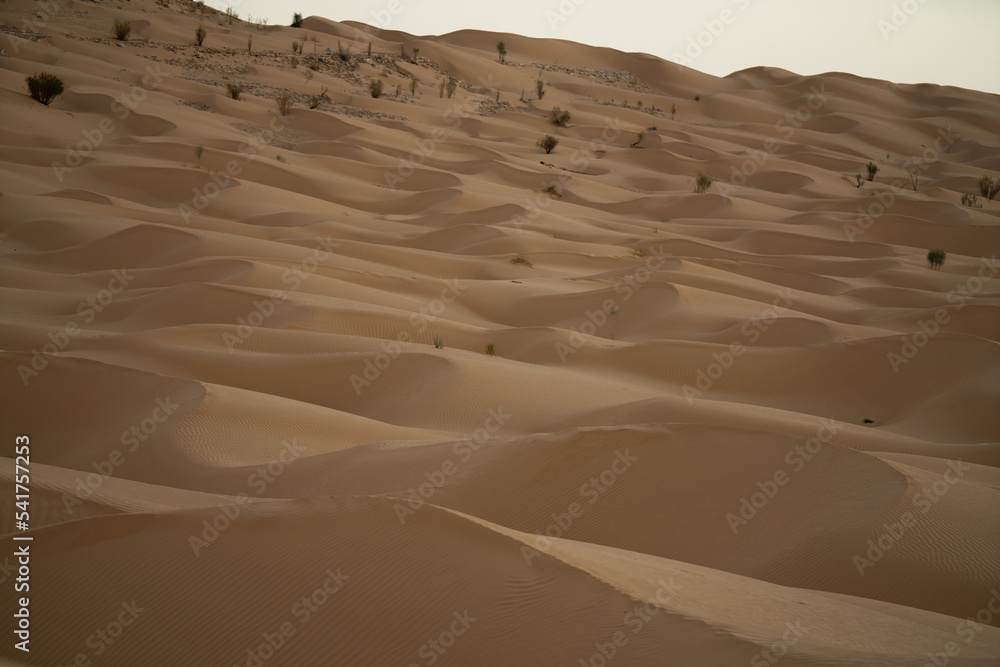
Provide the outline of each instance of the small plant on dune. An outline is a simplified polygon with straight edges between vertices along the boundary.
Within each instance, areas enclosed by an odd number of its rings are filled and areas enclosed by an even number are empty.
[[[434,347],[437,349],[443,349],[444,347],[443,342],[443,338],[439,335],[435,335],[433,338]]]
[[[371,58],[372,52],[372,43],[373,42],[369,41],[367,47],[367,56]]]
[[[207,35],[206,28],[202,25],[200,23],[195,32],[195,44],[198,46],[202,46]]]
[[[561,110],[561,107],[555,106],[551,111],[551,122],[555,125],[561,127],[566,127],[570,120],[571,116],[570,112]]]
[[[299,63],[299,61],[297,57],[293,56],[290,59],[290,64],[292,69],[296,69]]]
[[[495,95],[495,100],[498,104],[500,101],[501,93],[500,89],[497,89]]]
[[[866,166],[867,174],[867,181],[872,182],[879,170],[878,165],[873,162],[869,162]]]
[[[418,82],[416,78],[412,78],[410,84],[410,89],[411,95],[415,95],[417,90]]]
[[[321,104],[322,98],[318,96],[313,96],[315,97],[311,97],[308,103],[309,108],[314,110],[318,108]]]
[[[200,169],[200,163],[204,150],[203,145],[198,145],[194,151],[196,158],[198,162],[198,166]]]
[[[873,420],[869,418],[865,418],[864,421],[865,424],[871,424],[875,422]]]
[[[554,198],[561,198],[562,194],[554,183],[542,189],[542,192],[549,195]]]
[[[546,154],[551,154],[554,149],[558,146],[560,140],[550,135],[546,135],[536,143]]]
[[[509,261],[513,264],[524,264],[529,268],[533,268],[532,262],[524,255],[519,253],[513,258]]]
[[[287,116],[290,112],[293,106],[293,102],[291,97],[288,93],[277,96],[275,99],[278,109],[282,116]]]
[[[977,184],[981,195],[985,197],[989,200],[993,200],[996,195],[1000,192],[1000,178],[995,180],[987,175],[983,175],[978,181]]]
[[[457,86],[457,82],[454,78],[450,78],[446,83],[445,90],[449,99],[451,98],[456,90]]]
[[[640,131],[637,135],[637,140],[631,144],[631,147],[639,147],[640,142],[641,143],[645,136],[645,132]]]
[[[635,256],[644,258],[649,256],[649,250],[643,247],[633,249],[633,253]]]
[[[394,96],[399,99],[401,92],[401,86],[402,85],[398,84],[397,85]]]
[[[350,43],[345,47],[338,39],[337,55],[342,62],[347,63],[351,63],[350,47]]]
[[[293,19],[291,23],[290,27],[297,28],[302,28],[303,17],[301,13],[293,13]]]
[[[292,48],[293,54],[295,53],[299,53],[301,49],[301,45],[297,40],[293,40],[292,44]]]
[[[487,355],[492,356],[497,356],[494,343],[489,343],[486,347],[486,351]]]
[[[672,103],[671,112],[671,120],[674,120],[676,112],[676,105]]]
[[[944,265],[946,258],[946,254],[943,250],[937,249],[933,249],[927,252],[927,259],[929,267],[935,270],[939,270]]]
[[[315,70],[310,69],[306,69],[303,73],[304,78],[306,83],[310,82],[313,78],[315,74]]]
[[[375,99],[380,98],[383,92],[383,81],[376,79],[369,82],[369,90],[371,97]]]
[[[412,62],[416,62],[419,58],[419,55],[420,49],[416,47],[413,50],[413,57]]]
[[[496,50],[498,54],[500,64],[505,63],[505,59],[507,52],[505,45],[503,41],[498,41],[496,45]]]
[[[978,202],[978,197],[974,195],[964,194],[962,197],[961,203],[966,206],[974,208],[982,208],[982,205]]]
[[[276,156],[276,160],[283,163],[287,163],[286,159],[281,155],[279,154],[277,155]]]
[[[695,193],[706,193],[713,183],[713,179],[699,171],[695,176]]]
[[[244,89],[243,83],[227,83],[226,86],[227,92],[231,99],[236,100],[240,100],[240,97]]]
[[[696,102],[700,102],[701,97],[700,95],[696,95],[694,99]]]
[[[855,174],[856,186],[859,189],[863,186],[864,182],[863,177],[859,174]]]
[[[253,39],[252,35],[248,34],[247,39],[247,47],[248,53],[252,53],[252,49]]]
[[[544,81],[539,77],[535,83],[537,97],[540,101],[544,97],[546,90],[546,85]]]
[[[919,177],[919,172],[915,170],[909,172],[912,187],[915,193],[918,189]]]
[[[31,97],[46,106],[50,104],[55,97],[63,93],[64,89],[63,83],[59,78],[52,74],[47,72],[42,72],[25,78],[29,91]]]
[[[120,41],[127,41],[129,38],[131,30],[131,25],[130,21],[127,21],[116,19],[113,24],[113,33],[116,39]]]

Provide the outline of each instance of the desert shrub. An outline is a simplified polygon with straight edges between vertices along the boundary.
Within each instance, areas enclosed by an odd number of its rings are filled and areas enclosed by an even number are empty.
[[[671,112],[671,120],[675,120],[674,119],[676,112],[676,105],[672,103]]]
[[[247,47],[248,53],[252,53],[252,49],[253,39],[252,35],[248,34],[247,39]]]
[[[372,97],[377,99],[382,96],[383,90],[383,81],[376,79],[369,82],[369,90]]]
[[[706,193],[713,183],[713,179],[699,171],[695,176],[695,193]]]
[[[864,180],[861,174],[855,174],[856,186],[856,187],[860,189],[863,186]]]
[[[867,181],[872,182],[879,170],[879,167],[874,162],[870,162],[866,165],[867,175]]]
[[[641,143],[645,136],[645,132],[641,131],[637,134],[637,140],[633,143],[630,145],[633,147],[638,147],[640,143]]]
[[[240,100],[240,97],[244,89],[243,83],[228,83],[226,85],[227,93],[232,99],[236,100]]]
[[[546,85],[544,81],[539,77],[535,83],[536,89],[536,93],[539,100],[543,99],[546,91]]]
[[[963,205],[968,206],[974,208],[982,208],[982,205],[978,202],[978,197],[974,195],[964,194],[961,201]]]
[[[411,95],[415,95],[417,90],[418,82],[416,78],[412,78],[410,84],[410,89]]]
[[[294,13],[292,22],[290,27],[297,28],[302,28],[303,17],[301,13]]]
[[[120,41],[125,41],[129,39],[131,28],[131,22],[117,19],[113,22],[113,33],[116,39]]]
[[[497,356],[494,343],[489,343],[486,347],[486,353],[490,356]]]
[[[935,270],[939,270],[945,262],[946,258],[946,254],[943,250],[937,249],[928,250],[927,259],[929,267]]]
[[[350,47],[349,43],[346,47],[338,40],[337,56],[339,57],[342,62],[349,63],[351,62]]]
[[[452,97],[457,88],[457,81],[451,77],[446,83],[445,90],[449,99]]]
[[[993,200],[1000,190],[1000,178],[993,180],[990,176],[984,175],[978,180],[977,184],[981,195],[985,197],[989,200]]]
[[[555,106],[551,112],[551,121],[555,126],[566,127],[570,120],[571,116],[570,112],[561,110],[561,107]]]
[[[31,97],[46,106],[50,104],[55,97],[63,93],[64,89],[63,82],[53,74],[46,72],[41,73],[26,77],[26,81],[29,91]]]
[[[433,338],[434,347],[437,349],[443,349],[443,338],[439,335],[435,335]]]
[[[561,198],[562,194],[559,190],[556,184],[551,184],[544,188],[543,188],[542,192],[549,195],[554,198]]]
[[[498,55],[500,63],[504,63],[507,52],[505,45],[503,41],[497,41],[496,48]]]
[[[321,104],[322,98],[318,96],[315,96],[310,99],[308,104],[309,108],[314,110],[318,108]]]
[[[199,25],[196,30],[195,35],[195,42],[197,46],[202,46],[207,34],[205,27],[203,25]]]
[[[287,116],[294,105],[291,97],[288,93],[279,95],[275,98],[279,111],[282,116]]]
[[[546,154],[550,154],[559,144],[559,140],[551,135],[546,135],[541,139],[539,140],[537,144]]]
[[[194,152],[200,168],[200,163],[204,150],[204,146],[199,144],[194,151]]]

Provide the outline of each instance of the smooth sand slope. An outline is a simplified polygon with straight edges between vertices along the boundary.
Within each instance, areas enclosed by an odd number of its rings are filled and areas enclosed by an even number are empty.
[[[962,205],[982,175],[1000,178],[996,95],[932,85],[898,85],[836,73],[812,77],[761,67],[720,79],[640,54],[474,31],[421,37],[310,16],[301,29],[253,25],[186,2],[62,3],[53,12],[25,0],[10,0],[0,10],[0,391],[3,404],[0,532],[15,545],[15,436],[31,436],[31,652],[13,648],[16,570],[13,545],[0,557],[5,665],[361,665],[995,665],[1000,654],[1000,201]],[[44,70],[61,77],[66,89],[48,108],[28,97],[24,77]],[[131,20],[130,40],[113,40],[113,20]],[[932,247],[948,253],[937,272],[924,259]],[[564,128],[548,119],[554,105],[573,115]],[[693,191],[698,171],[716,180],[706,193]],[[560,139],[551,155],[535,146],[545,133]],[[855,183],[869,161],[880,167],[873,182]],[[192,43],[199,22],[208,30],[203,47]],[[497,63],[496,40],[507,43],[507,63]],[[241,100],[230,99],[226,84],[243,84]],[[288,116],[274,101],[290,94]]]

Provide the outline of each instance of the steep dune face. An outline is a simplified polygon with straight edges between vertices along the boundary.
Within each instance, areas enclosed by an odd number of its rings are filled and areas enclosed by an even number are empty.
[[[193,5],[78,3],[49,15],[23,0],[0,9],[0,291],[0,395],[4,403],[1,533],[18,545],[16,436],[30,439],[31,653],[2,644],[3,664],[210,665],[653,664],[989,665],[1000,661],[1000,336],[1000,203],[962,204],[983,175],[999,179],[996,95],[932,85],[898,85],[836,73],[812,77],[761,67],[719,79],[641,54],[475,31],[421,37],[309,16],[302,29],[254,26]],[[61,77],[66,91],[47,107],[27,97],[24,77],[44,70]],[[4,633],[15,637],[15,556],[2,556]],[[111,39],[113,19],[131,20],[132,41]],[[926,266],[932,248],[948,253],[940,271]],[[565,127],[550,122],[555,105],[572,114]],[[536,145],[545,133],[560,139],[549,155]],[[203,47],[191,44],[199,23],[208,31]],[[283,116],[274,99],[284,93],[293,107]],[[502,38],[509,54],[501,65],[493,46]],[[695,193],[699,172],[715,182]]]

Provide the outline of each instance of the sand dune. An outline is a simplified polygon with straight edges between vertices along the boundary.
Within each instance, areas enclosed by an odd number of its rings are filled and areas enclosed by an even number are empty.
[[[83,4],[40,20],[35,2],[9,0],[2,9],[0,48],[0,395],[4,403],[0,533],[17,545],[15,437],[30,435],[31,652],[2,644],[3,665],[734,665],[988,665],[1000,662],[1000,308],[1000,203],[962,204],[981,176],[999,177],[996,95],[928,84],[902,85],[839,73],[809,76],[763,66],[717,78],[643,54],[473,30],[422,36],[308,16],[301,29],[251,25],[191,3]],[[43,70],[61,77],[66,90],[47,108],[28,97],[24,77]],[[14,556],[0,556],[6,636],[14,636]],[[131,20],[131,40],[112,39],[114,19]],[[554,105],[572,113],[565,128],[549,122]],[[926,265],[932,247],[948,253],[940,271]],[[550,155],[536,145],[545,133],[561,141]],[[705,193],[694,192],[699,171],[715,180]],[[292,112],[279,114],[275,96],[291,95]],[[192,44],[199,23],[209,31],[203,47]],[[496,41],[507,44],[507,63],[497,62]],[[870,161],[879,173],[858,186]]]

